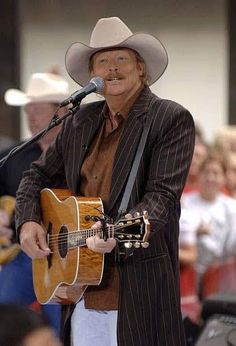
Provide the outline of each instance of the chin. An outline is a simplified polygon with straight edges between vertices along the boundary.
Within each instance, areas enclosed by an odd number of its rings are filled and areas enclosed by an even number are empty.
[[[112,94],[110,91],[109,93],[105,93],[103,96],[106,98],[107,97],[117,97],[123,95],[123,93],[116,93],[112,92]]]
[[[107,85],[105,90],[105,94],[108,95],[118,95],[123,93],[127,91],[125,87],[124,89],[124,86],[116,84],[117,85]]]

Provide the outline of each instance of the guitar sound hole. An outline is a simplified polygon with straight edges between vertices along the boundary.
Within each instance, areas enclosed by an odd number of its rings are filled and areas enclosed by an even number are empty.
[[[58,247],[59,253],[61,258],[65,258],[67,254],[68,248],[68,230],[66,226],[64,225],[62,225],[60,230],[59,232]]]

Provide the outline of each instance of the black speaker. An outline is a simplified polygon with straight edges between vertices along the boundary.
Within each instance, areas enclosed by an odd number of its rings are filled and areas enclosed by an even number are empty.
[[[214,314],[225,315],[229,315],[236,316],[236,295],[235,293],[229,294],[219,294],[211,295],[204,300],[202,306],[201,318],[206,321],[210,316]]]
[[[196,346],[236,346],[236,317],[231,315],[221,315],[217,314],[211,316],[207,321],[195,345]]]

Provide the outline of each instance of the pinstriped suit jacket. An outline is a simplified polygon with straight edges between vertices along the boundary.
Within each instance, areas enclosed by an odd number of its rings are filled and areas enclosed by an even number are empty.
[[[184,334],[181,318],[179,292],[178,237],[179,230],[178,221],[180,213],[180,207],[179,202],[191,161],[195,137],[194,124],[191,114],[180,105],[172,101],[158,98],[146,86],[132,108],[124,128],[116,154],[107,213],[115,219],[120,203],[146,118],[152,117],[153,121],[132,192],[128,208],[130,212],[148,210],[150,218],[151,226],[150,246],[146,249],[137,249],[123,264],[119,265],[120,277],[120,296],[118,320],[118,345],[123,346],[172,346],[185,345]],[[38,200],[40,190],[45,187],[68,187],[74,192],[79,193],[80,169],[86,154],[86,150],[100,127],[102,120],[100,116],[104,101],[100,101],[82,106],[78,113],[73,117],[66,120],[56,141],[42,157],[39,161],[33,163],[31,169],[25,173],[17,193],[16,220],[17,227],[28,220],[40,221],[40,212]]]

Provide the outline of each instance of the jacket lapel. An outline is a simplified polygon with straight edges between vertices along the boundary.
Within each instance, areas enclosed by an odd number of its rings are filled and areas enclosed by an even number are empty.
[[[111,211],[125,186],[134,160],[137,149],[142,133],[143,126],[144,126],[149,104],[152,96],[151,92],[149,88],[144,88],[139,97],[136,101],[134,105],[124,126],[124,130],[123,130],[117,151],[114,163],[113,170],[111,185],[110,197],[108,205],[108,212]]]

